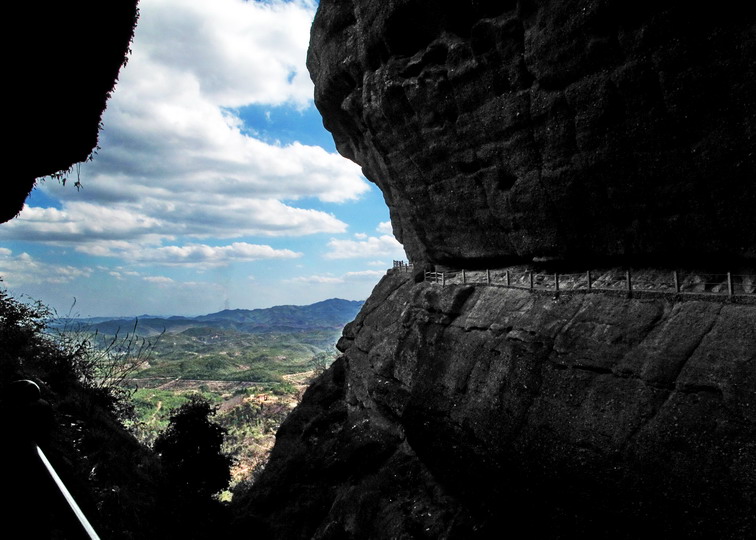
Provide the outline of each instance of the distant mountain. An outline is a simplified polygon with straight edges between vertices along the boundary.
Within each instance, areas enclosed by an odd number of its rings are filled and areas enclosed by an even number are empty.
[[[143,316],[135,318],[105,318],[75,319],[66,323],[70,327],[77,327],[110,335],[117,333],[122,334],[133,331],[137,319],[137,334],[144,336],[156,335],[164,331],[168,333],[182,332],[191,328],[210,328],[233,329],[241,332],[254,333],[281,331],[299,331],[323,329],[339,329],[355,318],[364,302],[333,298],[305,306],[285,305],[251,310],[243,309],[224,310],[219,312],[195,317],[172,316],[164,317]],[[59,327],[63,324],[52,324]]]

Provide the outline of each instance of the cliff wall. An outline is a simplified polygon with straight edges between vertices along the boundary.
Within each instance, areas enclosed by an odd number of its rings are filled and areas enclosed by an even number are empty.
[[[440,286],[423,282],[420,272],[413,280],[400,273],[383,278],[338,345],[344,354],[313,385],[280,430],[268,466],[252,489],[235,499],[239,532],[254,530],[266,538],[370,539],[421,538],[755,538],[756,522],[756,305],[681,297],[632,298],[595,292],[553,295],[478,285]],[[557,269],[616,261],[655,267],[751,267],[756,261],[756,14],[745,2],[723,8],[672,1],[553,0],[496,2],[481,0],[322,0],[313,25],[308,62],[315,83],[317,104],[340,152],[361,165],[366,176],[382,188],[395,232],[417,269],[437,264],[469,269],[548,261]]]
[[[540,257],[669,261],[756,260],[756,131],[756,9],[747,1],[721,8],[672,0],[633,2],[606,0],[489,1],[475,0],[396,0],[389,2],[323,0],[314,23],[308,65],[316,85],[316,103],[342,154],[362,165],[365,175],[380,187],[391,210],[392,225],[412,261],[459,265]]]
[[[384,277],[338,345],[344,354],[312,388],[279,431],[269,467],[240,505],[241,525],[266,531],[268,538],[501,538],[507,536],[541,538],[751,538],[756,526],[756,306],[694,300],[616,298],[599,293],[552,296],[495,287],[417,283],[400,274]]]

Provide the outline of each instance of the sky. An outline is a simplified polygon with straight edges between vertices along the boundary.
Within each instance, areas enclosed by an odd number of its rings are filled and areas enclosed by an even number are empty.
[[[304,305],[329,298],[365,299],[393,260],[406,258],[401,245],[393,238],[386,205],[378,188],[363,177],[357,165],[339,155],[312,101],[313,87],[305,65],[310,26],[317,4],[309,0],[213,0],[140,0],[140,15],[130,55],[103,116],[98,150],[92,161],[75,166],[65,185],[49,178],[39,183],[18,218],[0,225],[0,283],[14,296],[41,301],[64,316],[199,315],[226,309],[248,309],[286,304]]]

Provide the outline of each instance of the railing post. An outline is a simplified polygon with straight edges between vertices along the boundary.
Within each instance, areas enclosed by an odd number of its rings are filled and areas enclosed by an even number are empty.
[[[510,273],[508,269],[506,272],[506,286],[509,287],[510,287],[511,283],[510,278]]]
[[[491,283],[490,274],[490,269],[486,269],[486,280],[487,284],[489,284]]]
[[[555,286],[554,284],[555,292],[559,292],[559,275],[560,274],[556,273],[554,275]]]
[[[534,281],[533,274],[532,270],[529,274],[529,286],[530,290],[533,290],[534,288]]]
[[[462,269],[462,283],[465,284],[466,284],[466,273],[464,269]]]
[[[674,270],[673,273],[674,284],[675,292],[680,294],[680,290],[679,275],[677,270]]]
[[[728,290],[728,294],[731,298],[733,296],[733,292],[734,292],[731,272],[727,273]]]
[[[589,269],[586,273],[587,279],[587,288],[589,292],[592,288],[592,286],[591,273]]]
[[[441,273],[441,282],[443,288],[445,285],[445,273]]]
[[[627,270],[626,271],[626,281],[627,289],[628,293],[632,293],[631,271],[629,269]]]

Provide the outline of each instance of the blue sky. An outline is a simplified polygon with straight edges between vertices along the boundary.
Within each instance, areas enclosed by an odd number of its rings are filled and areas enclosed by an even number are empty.
[[[98,152],[93,161],[74,168],[73,178],[80,177],[82,190],[47,179],[33,192],[19,218],[0,226],[0,277],[11,294],[32,297],[66,314],[76,298],[75,315],[90,316],[156,314],[187,315],[208,313],[226,308],[253,308],[284,304],[306,304],[332,297],[365,299],[393,259],[404,258],[402,247],[391,235],[387,208],[378,189],[362,177],[359,166],[339,156],[312,102],[313,88],[304,64],[310,25],[317,4],[309,1],[173,0],[141,0],[139,21],[128,65],[123,70],[105,113]]]

